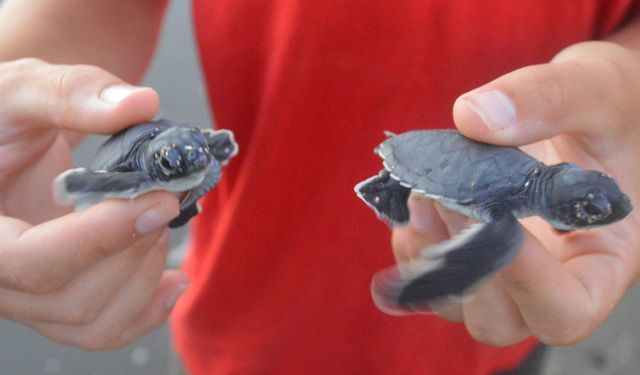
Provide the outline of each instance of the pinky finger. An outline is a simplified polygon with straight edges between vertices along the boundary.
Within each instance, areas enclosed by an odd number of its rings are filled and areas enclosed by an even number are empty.
[[[178,270],[165,271],[154,295],[151,301],[139,315],[135,319],[130,328],[125,331],[120,338],[119,346],[123,346],[141,336],[146,334],[165,322],[173,309],[177,301],[189,285],[189,280],[183,272]]]
[[[151,299],[147,305],[133,320],[125,330],[107,329],[105,325],[95,324],[90,324],[86,326],[74,326],[62,324],[44,323],[34,323],[29,325],[42,335],[53,341],[61,344],[93,351],[105,351],[118,349],[128,344],[139,337],[149,332],[166,321],[177,300],[187,287],[189,282],[185,274],[177,270],[170,270],[163,273],[160,281]]]

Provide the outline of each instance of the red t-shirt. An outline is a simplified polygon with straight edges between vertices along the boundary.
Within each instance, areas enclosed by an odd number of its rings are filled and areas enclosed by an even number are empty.
[[[384,138],[383,131],[402,132],[413,128],[452,128],[451,107],[456,96],[517,68],[547,61],[562,48],[578,41],[606,36],[629,16],[631,0],[535,1],[493,0],[450,1],[430,0],[322,0],[196,0],[194,12],[202,63],[217,126],[235,131],[241,152],[225,170],[222,184],[204,200],[204,211],[195,222],[192,248],[185,265],[193,283],[176,308],[173,318],[174,340],[191,374],[486,374],[518,364],[535,343],[531,340],[507,349],[480,345],[467,334],[463,325],[448,323],[434,316],[391,317],[376,310],[368,293],[372,273],[393,263],[388,230],[354,194],[353,185],[381,169],[381,161],[371,151]]]

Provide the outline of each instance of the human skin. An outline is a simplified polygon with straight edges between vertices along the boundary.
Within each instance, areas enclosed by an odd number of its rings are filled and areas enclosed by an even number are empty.
[[[120,347],[164,322],[188,281],[180,271],[163,271],[166,251],[166,223],[178,214],[178,203],[172,195],[156,191],[129,202],[107,201],[81,213],[68,213],[51,202],[51,179],[71,165],[70,147],[84,133],[111,134],[132,123],[152,119],[158,108],[158,96],[153,90],[124,84],[138,82],[153,52],[165,6],[165,0],[7,0],[0,11],[0,135],[0,305],[0,316],[22,323],[54,341],[91,350],[105,350]],[[639,227],[634,214],[622,224],[576,237],[556,237],[544,227],[528,224],[527,242],[520,257],[498,277],[485,285],[467,305],[451,307],[450,319],[464,318],[470,332],[482,341],[503,345],[533,334],[550,343],[569,343],[581,338],[610,313],[608,301],[616,302],[635,277],[638,260],[630,249],[637,242],[632,230]],[[547,149],[546,161],[565,159],[606,170],[620,180],[624,190],[637,200],[630,165],[637,136],[630,122],[623,123],[619,110],[635,92],[633,88],[636,55],[626,49],[591,46],[599,51],[596,57],[572,57],[571,48],[564,53],[568,62],[530,68],[508,75],[480,89],[498,88],[514,99],[517,114],[514,126],[502,131],[491,131],[465,103],[474,97],[464,95],[453,109],[457,125],[471,137],[496,143],[516,145],[551,138],[532,147],[538,152]],[[404,232],[394,231],[395,250],[399,256],[410,256],[422,245],[439,241],[449,234],[442,221],[428,211],[422,217],[430,230],[418,230],[414,223]],[[580,88],[608,74],[619,78],[606,85],[616,95],[587,98]],[[541,125],[536,132],[526,132],[523,123],[553,118],[555,126]],[[618,38],[626,44],[638,34],[633,27]],[[567,121],[591,117],[598,108],[610,108],[597,113],[598,122]],[[585,317],[590,324],[575,335],[576,320]],[[608,127],[603,136],[596,136],[599,125]],[[620,139],[619,155],[609,153]],[[560,109],[553,99],[554,93],[562,98]],[[414,211],[432,206],[411,204]],[[459,219],[443,214],[450,225]],[[545,297],[556,303],[547,310]],[[584,272],[594,272],[584,284]],[[553,279],[555,291],[546,290]],[[545,329],[550,320],[556,330]],[[152,207],[155,214],[144,216]],[[623,112],[631,117],[633,108]]]
[[[499,145],[520,146],[527,152],[548,164],[572,162],[589,169],[597,169],[614,177],[636,207],[640,201],[640,173],[637,168],[640,150],[640,24],[637,19],[609,40],[580,43],[562,50],[550,63],[521,68],[460,96],[453,105],[453,117],[457,128],[470,138]],[[640,215],[637,209],[621,222],[592,230],[560,234],[539,218],[524,219],[525,239],[520,255],[506,268],[475,289],[460,301],[432,306],[434,313],[452,321],[462,321],[471,335],[481,342],[501,346],[514,344],[532,335],[549,345],[566,345],[578,342],[590,335],[613,311],[629,288],[635,284],[640,273]],[[423,247],[449,238],[465,225],[465,218],[425,198],[411,196],[409,203],[412,219],[407,227],[393,229],[392,244],[397,261],[402,262],[415,257]]]
[[[154,192],[130,201],[106,201],[80,213],[72,213],[55,205],[52,200],[51,184],[54,177],[71,166],[70,147],[85,133],[111,134],[133,123],[151,119],[158,109],[158,95],[151,89],[125,84],[139,80],[153,52],[166,1],[56,0],[8,0],[0,11],[0,191],[0,316],[27,325],[51,340],[91,350],[107,350],[122,346],[164,322],[178,297],[189,283],[181,271],[164,271],[167,248],[167,223],[179,213],[178,201],[170,193]]]

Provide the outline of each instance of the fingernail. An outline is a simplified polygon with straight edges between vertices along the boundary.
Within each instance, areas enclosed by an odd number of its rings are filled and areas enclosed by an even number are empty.
[[[133,93],[142,90],[146,87],[141,87],[124,84],[116,84],[107,87],[101,92],[100,97],[104,102],[111,104],[117,104],[124,99]]]
[[[410,211],[410,225],[415,229],[420,232],[424,232],[428,231],[431,227],[433,223],[433,219],[436,214],[435,210],[431,201],[429,200],[411,197],[408,202]]]
[[[505,129],[513,125],[516,120],[516,110],[515,106],[510,98],[502,92],[498,90],[490,90],[488,91],[474,93],[465,97],[465,102],[470,110],[477,114],[489,129],[494,130],[500,130]]]
[[[162,206],[158,205],[153,207],[149,209],[141,215],[138,219],[136,223],[136,231],[141,235],[147,234],[168,224],[176,215],[176,213],[172,211],[166,209]]]
[[[189,286],[190,282],[185,276],[184,279],[180,281],[177,287],[177,290],[173,292],[173,294],[168,298],[167,299],[165,303],[166,307],[170,310],[174,307],[178,300]]]

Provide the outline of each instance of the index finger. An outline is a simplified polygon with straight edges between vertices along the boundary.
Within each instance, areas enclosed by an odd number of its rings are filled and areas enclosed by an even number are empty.
[[[150,120],[157,111],[159,101],[158,94],[150,88],[129,85],[116,76],[96,66],[82,65],[53,65],[37,59],[28,58],[0,64],[0,108],[5,121],[17,125],[50,127],[86,133],[112,134],[132,124]]]
[[[143,235],[159,235],[162,228],[180,212],[176,197],[164,192],[153,192],[130,201],[122,200],[112,200],[101,203],[81,213],[73,213],[39,225],[32,226],[11,218],[1,218],[0,227],[9,229],[0,240],[0,286],[30,292],[43,292],[57,289],[65,284],[88,267],[105,258],[129,247]]]

